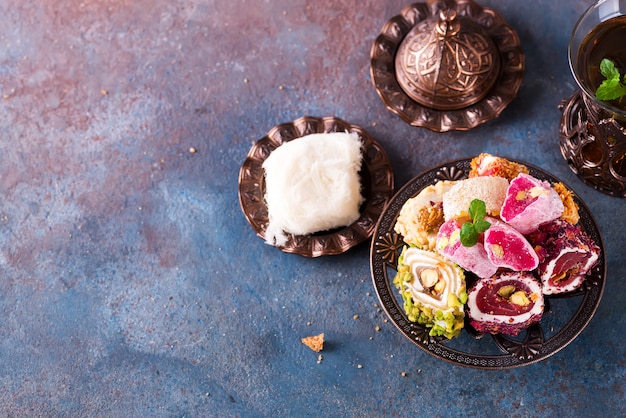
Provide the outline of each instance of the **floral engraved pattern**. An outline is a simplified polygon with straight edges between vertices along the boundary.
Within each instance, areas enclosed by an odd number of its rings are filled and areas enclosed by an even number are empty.
[[[390,231],[385,234],[377,239],[374,244],[375,250],[377,253],[381,255],[382,259],[391,264],[395,266],[397,263],[398,258],[404,244],[398,234],[393,231]]]
[[[410,333],[413,339],[418,342],[424,344],[428,344],[435,341],[429,334],[429,330],[425,326],[417,324],[412,324],[411,328]]]
[[[442,168],[437,172],[436,176],[438,180],[442,180],[455,181],[463,179],[467,177],[467,170],[463,169],[456,166],[447,166]]]
[[[485,96],[481,100],[460,109],[452,110],[437,110],[420,104],[407,95],[400,85],[396,76],[395,56],[402,42],[412,29],[432,17],[436,18],[443,6],[438,2],[433,3],[418,3],[405,7],[400,13],[385,24],[370,51],[370,71],[373,84],[386,107],[409,125],[423,127],[439,132],[454,130],[467,130],[498,117],[501,113],[516,96],[523,79],[524,67],[524,56],[518,34],[494,11],[471,2],[471,7],[466,3],[460,2],[455,5],[458,16],[465,16],[483,28],[494,43],[502,60],[498,78]]]
[[[626,138],[626,134],[621,126],[614,120],[607,119],[596,122],[597,116],[589,114],[585,107],[581,92],[576,92],[568,101],[560,103],[559,107],[562,111],[560,134],[560,150],[572,171],[577,174],[582,181],[599,191],[616,197],[626,197],[626,177],[622,177],[616,168],[617,164],[626,154],[626,150],[616,150],[616,144],[621,144]],[[589,155],[593,155],[593,158],[585,158]]]
[[[532,360],[542,349],[544,342],[544,337],[541,325],[539,324],[535,324],[528,328],[525,338],[521,341],[516,341],[501,335],[493,336],[497,344],[504,350],[521,360]]]

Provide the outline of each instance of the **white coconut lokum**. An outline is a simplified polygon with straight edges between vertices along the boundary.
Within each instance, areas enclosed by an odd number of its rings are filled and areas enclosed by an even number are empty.
[[[507,190],[509,183],[505,178],[489,176],[490,177],[475,177],[457,181],[451,189],[444,194],[443,201],[443,208],[446,221],[455,217],[466,216],[468,208],[472,200],[477,199],[485,202],[487,215],[494,216],[498,216],[505,199]]]

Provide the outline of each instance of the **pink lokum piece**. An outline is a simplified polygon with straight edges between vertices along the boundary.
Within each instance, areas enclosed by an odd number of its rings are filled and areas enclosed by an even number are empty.
[[[501,210],[500,217],[506,222],[522,234],[527,234],[537,229],[540,224],[551,221],[560,217],[564,209],[563,204],[559,196],[547,181],[542,181],[527,174],[522,173],[512,180],[507,190],[507,195]]]
[[[484,234],[484,245],[488,258],[494,265],[511,269],[517,271],[530,271],[538,267],[539,262],[539,258],[532,246],[522,234],[510,226],[496,219],[488,217],[484,219],[491,223],[491,225]]]
[[[472,272],[481,278],[490,277],[497,272],[497,267],[489,259],[482,243],[480,242],[471,247],[467,247],[463,246],[460,240],[460,232],[461,226],[456,219],[452,218],[444,223],[440,228],[437,237],[437,242],[436,249],[442,255],[458,265],[465,270]]]

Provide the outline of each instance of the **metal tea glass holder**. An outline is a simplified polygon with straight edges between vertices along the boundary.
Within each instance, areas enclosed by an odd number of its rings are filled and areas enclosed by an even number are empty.
[[[618,197],[626,198],[626,111],[596,98],[595,93],[597,86],[591,86],[582,74],[579,50],[585,38],[603,22],[626,14],[626,0],[599,0],[584,12],[575,26],[569,44],[568,53],[570,68],[576,82],[580,89],[569,98],[562,101],[560,107],[562,114],[560,129],[560,148],[563,156],[572,170],[583,182],[601,192]]]

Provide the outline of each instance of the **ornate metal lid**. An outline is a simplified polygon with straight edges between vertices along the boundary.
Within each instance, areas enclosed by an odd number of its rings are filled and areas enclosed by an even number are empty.
[[[472,0],[425,0],[425,2],[411,4],[385,23],[371,50],[371,77],[376,90],[388,109],[413,126],[425,127],[438,132],[453,130],[467,130],[498,117],[501,113],[516,96],[523,78],[524,68],[524,56],[517,34],[496,11],[481,6]]]
[[[401,43],[395,58],[395,71],[398,82],[407,95],[420,104],[439,110],[461,109],[473,104],[485,97],[497,79],[500,71],[500,56],[496,45],[484,29],[465,16],[458,16],[456,10],[447,8],[440,11],[438,18],[434,16],[419,23],[407,34]]]

